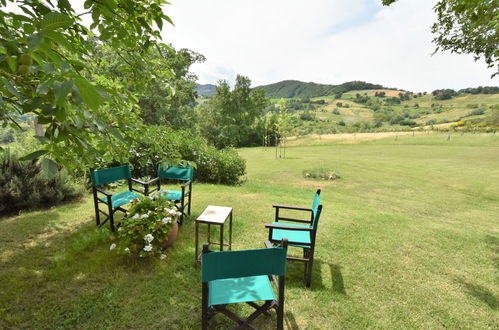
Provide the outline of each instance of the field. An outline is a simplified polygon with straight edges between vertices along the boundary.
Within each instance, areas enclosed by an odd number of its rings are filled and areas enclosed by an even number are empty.
[[[443,127],[448,128],[452,124],[460,120],[468,120],[478,118],[482,119],[492,111],[499,111],[499,94],[464,94],[454,97],[449,100],[437,100],[430,93],[403,101],[399,104],[389,105],[393,111],[406,112],[411,116],[418,126],[425,126],[427,122],[433,121],[437,124],[447,123]],[[316,118],[323,121],[328,121],[335,123],[342,121],[348,124],[359,122],[373,123],[374,119],[374,111],[365,104],[360,104],[353,101],[357,94],[369,96],[370,98],[381,102],[383,98],[374,97],[375,92],[385,92],[386,98],[393,97],[398,97],[398,93],[404,93],[403,91],[393,90],[359,90],[357,91],[351,91],[343,94],[341,99],[337,99],[333,96],[319,97],[314,98],[311,100],[324,100],[326,104],[317,108],[315,112]],[[484,114],[473,116],[469,114],[473,111],[478,109],[484,110]],[[337,106],[337,102],[341,102],[343,106]],[[407,131],[411,127],[406,127]],[[314,126],[312,123],[307,125]],[[336,109],[336,113],[332,112]]]
[[[194,220],[207,204],[232,206],[234,210],[234,249],[261,248],[268,234],[263,225],[272,221],[272,203],[309,206],[314,190],[321,187],[324,207],[319,228],[312,289],[305,288],[302,283],[302,264],[288,263],[285,314],[288,329],[439,328],[498,329],[499,287],[498,283],[499,241],[499,134],[472,134],[456,135],[432,134],[365,136],[343,135],[340,139],[312,137],[300,140],[286,151],[287,159],[275,159],[275,149],[250,148],[239,151],[247,161],[246,182],[236,187],[195,183],[194,187],[193,212],[191,219],[182,228],[174,247],[164,261],[129,260],[108,250],[111,242],[109,229],[94,226],[93,204],[89,195],[78,202],[40,211],[29,212],[0,220],[0,328],[148,328],[189,329],[199,327],[201,299],[200,270],[194,268]],[[316,181],[303,178],[302,170],[327,167],[342,175],[337,181]],[[274,329],[275,312],[270,319],[261,316],[254,324],[264,329]],[[214,319],[213,328],[226,329],[230,324],[222,315]],[[244,306],[239,312],[251,311]]]

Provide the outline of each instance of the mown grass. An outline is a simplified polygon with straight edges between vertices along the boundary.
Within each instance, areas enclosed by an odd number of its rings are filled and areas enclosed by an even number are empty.
[[[260,248],[267,235],[264,224],[271,221],[273,215],[272,202],[308,206],[316,188],[321,188],[324,207],[318,235],[316,261],[311,290],[302,285],[302,264],[289,263],[286,296],[286,327],[294,329],[365,328],[498,328],[499,290],[498,284],[499,222],[499,136],[470,134],[447,140],[445,135],[420,135],[342,144],[305,145],[288,148],[286,159],[275,159],[275,151],[258,148],[243,149],[239,152],[249,162],[246,182],[238,187],[195,184],[193,218],[183,228],[165,261],[131,260],[108,251],[111,241],[108,229],[95,227],[90,196],[79,202],[0,220],[0,328],[198,328],[200,318],[200,270],[194,268],[194,219],[208,204],[232,206],[234,210],[234,249]],[[322,181],[303,178],[302,169],[325,166],[342,174],[338,181]],[[264,329],[274,329],[275,313],[272,318],[260,317],[255,324]],[[231,323],[222,316],[214,318],[213,328],[227,328]],[[238,312],[251,312],[245,306]]]

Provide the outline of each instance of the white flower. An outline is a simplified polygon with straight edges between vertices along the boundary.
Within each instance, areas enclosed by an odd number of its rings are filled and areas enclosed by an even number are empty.
[[[112,249],[116,248],[116,244],[113,243],[112,245],[111,243],[110,250],[114,250]]]
[[[167,212],[169,213],[173,216],[174,216],[178,213],[174,210],[172,209]]]
[[[154,196],[153,197],[152,195],[148,197],[152,200],[154,200]]]
[[[126,212],[126,217],[129,217],[130,215],[130,213],[128,212]]]
[[[143,219],[147,218],[148,216],[148,214],[142,214],[140,217]]]
[[[172,218],[168,217],[166,217],[162,219],[162,222],[165,224],[171,223],[172,222]]]
[[[161,254],[160,257],[161,260],[165,259],[167,256],[165,254]]]
[[[122,229],[122,227],[119,227],[117,230],[119,233]]]
[[[177,217],[178,216],[181,216],[183,214],[180,212],[176,212]]]
[[[149,243],[153,241],[154,239],[153,235],[152,234],[148,234],[144,236],[144,240]]]
[[[152,249],[153,248],[152,245],[148,244],[150,245],[147,245],[142,249],[146,252],[150,252]]]
[[[138,213],[136,214],[131,218],[135,219],[139,218],[139,214]]]
[[[130,252],[130,249],[128,247],[123,250],[126,252]]]

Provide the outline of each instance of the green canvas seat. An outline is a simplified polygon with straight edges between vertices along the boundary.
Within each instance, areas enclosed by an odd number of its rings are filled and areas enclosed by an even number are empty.
[[[304,282],[307,287],[311,287],[313,260],[314,256],[317,230],[322,208],[320,197],[321,190],[318,188],[314,196],[311,208],[306,208],[293,206],[277,205],[272,205],[275,209],[275,221],[271,224],[265,225],[269,230],[269,241],[276,245],[285,236],[288,240],[289,245],[303,249],[303,257],[287,256],[288,260],[300,261],[305,263]],[[298,211],[309,215],[308,219],[299,219],[281,215],[281,210]]]
[[[284,238],[288,238],[289,242],[297,242],[302,244],[291,243],[288,245],[293,246],[302,247],[306,247],[310,246],[311,242],[311,236],[310,232],[306,231],[294,231],[279,229],[272,230],[272,234],[271,241],[279,241]],[[287,226],[293,226],[305,228],[309,228],[309,226],[307,225],[298,224],[286,223]],[[283,222],[273,222],[272,225],[281,225]]]
[[[191,214],[192,188],[192,182],[194,178],[194,171],[193,167],[189,165],[185,166],[165,166],[159,163],[157,173],[157,177],[145,183],[146,185],[145,191],[146,195],[153,192],[158,191],[169,200],[175,202],[178,210],[182,213],[180,217],[180,224],[182,224],[185,216]],[[161,189],[161,181],[172,181],[181,183],[180,190]],[[148,187],[154,183],[158,184],[156,188],[150,189]]]
[[[183,195],[182,191],[166,190],[161,189],[160,191],[162,196],[163,196],[169,200],[178,201],[182,199]]]
[[[210,306],[255,301],[276,300],[273,289],[269,281],[268,276],[261,275],[259,276],[252,276],[233,279],[235,278],[216,280],[209,282],[209,290],[208,305]]]
[[[256,329],[249,323],[262,314],[269,315],[267,310],[274,307],[277,311],[277,329],[283,329],[284,307],[284,292],[286,265],[287,239],[282,239],[280,246],[272,246],[270,242],[266,242],[267,249],[232,251],[209,251],[208,244],[204,244],[201,258],[202,262],[202,329],[207,329],[209,321],[216,313],[222,313],[238,323],[237,330],[246,327]],[[227,308],[227,304],[246,303],[256,309],[248,318],[242,319]],[[271,282],[271,278],[278,292],[277,299]],[[260,302],[260,305],[255,302]]]
[[[140,195],[132,191],[125,191],[112,195],[111,198],[111,204],[112,208],[117,208],[130,202],[134,199],[140,197]],[[106,201],[103,197],[98,198],[104,202],[106,202]]]
[[[118,166],[118,167],[96,170],[90,169],[90,174],[92,182],[92,186],[97,225],[102,227],[109,219],[111,230],[115,231],[114,220],[114,213],[118,211],[127,212],[122,206],[128,204],[134,199],[141,196],[135,192],[141,192],[133,187],[131,183],[138,183],[145,186],[145,183],[131,177],[131,169],[129,165]],[[114,194],[111,193],[104,190],[102,186],[120,180],[128,180],[128,190]],[[106,211],[99,209],[101,204],[106,205]],[[104,214],[105,218],[101,223],[100,214]]]

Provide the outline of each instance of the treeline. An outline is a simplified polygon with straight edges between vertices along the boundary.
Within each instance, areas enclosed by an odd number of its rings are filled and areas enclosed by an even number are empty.
[[[343,93],[353,90],[384,89],[386,88],[378,84],[374,84],[358,81],[347,82],[339,85],[335,85],[319,84],[311,82],[307,83],[294,80],[287,80],[268,85],[256,87],[255,89],[263,89],[267,96],[274,98],[309,98],[333,95],[340,95]]]
[[[438,89],[433,91],[432,94],[436,100],[445,100],[450,99],[460,94],[499,94],[499,87],[491,86],[486,86],[484,87],[480,86],[475,88],[467,88],[456,91],[452,89]]]

